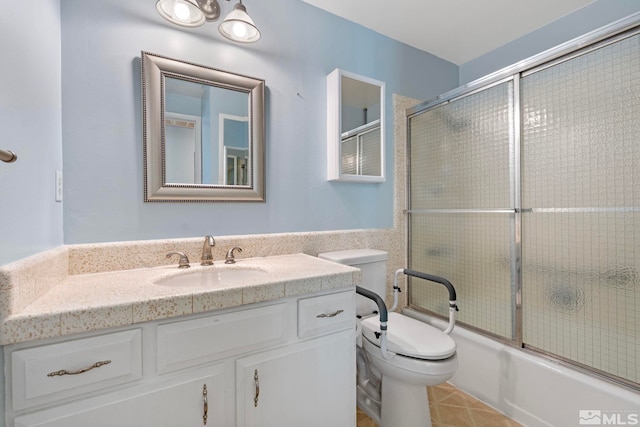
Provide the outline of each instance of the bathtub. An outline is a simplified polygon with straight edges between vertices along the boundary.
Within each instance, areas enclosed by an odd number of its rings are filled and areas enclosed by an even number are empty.
[[[563,365],[506,345],[459,326],[451,334],[457,344],[459,367],[456,373],[449,382],[455,386],[526,426],[533,427],[543,426],[566,427],[586,425],[640,425],[640,393],[612,384]],[[442,329],[446,328],[446,322],[406,308],[404,314],[424,321]]]

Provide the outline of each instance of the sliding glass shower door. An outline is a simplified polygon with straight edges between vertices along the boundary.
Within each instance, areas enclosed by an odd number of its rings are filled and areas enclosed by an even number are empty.
[[[640,36],[636,29],[529,69],[522,70],[502,80],[429,106],[409,116],[409,267],[446,277],[459,289],[460,321],[484,332],[640,388]],[[413,280],[409,285],[411,306],[445,316],[447,309],[445,291]]]
[[[524,344],[554,355],[638,383],[640,379],[640,35],[635,35],[568,60],[526,73],[522,78],[523,216],[522,247],[523,331]]]
[[[513,186],[515,170],[514,135],[514,83],[509,80],[432,109],[411,118],[409,156],[410,180],[410,266],[414,269],[445,277],[455,284],[459,300],[465,303],[458,316],[461,321],[508,339],[514,338],[513,303],[513,253],[515,200]],[[415,279],[410,286],[411,301],[427,309],[443,315],[448,314],[448,298],[445,290],[423,281]]]

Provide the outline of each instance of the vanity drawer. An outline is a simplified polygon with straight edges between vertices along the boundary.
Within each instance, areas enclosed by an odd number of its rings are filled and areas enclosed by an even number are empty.
[[[120,384],[141,378],[142,371],[141,348],[141,329],[108,334],[37,347],[14,351],[11,356],[12,388],[13,409],[17,410],[74,396],[82,395],[106,387]]]
[[[298,300],[298,336],[301,338],[314,336],[330,332],[351,328],[355,328],[355,291],[349,291],[302,299]]]
[[[164,373],[216,360],[233,355],[284,342],[286,338],[286,302],[266,306],[160,325],[157,334],[157,352],[158,372]]]

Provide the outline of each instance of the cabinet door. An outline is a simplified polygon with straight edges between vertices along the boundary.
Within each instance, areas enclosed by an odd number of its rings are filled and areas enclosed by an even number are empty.
[[[355,331],[345,331],[339,333],[281,348],[264,352],[237,360],[236,364],[237,386],[236,418],[238,427],[298,427],[355,426],[356,397],[355,344]]]
[[[133,427],[190,426],[226,427],[226,387],[224,363],[177,376],[164,378],[147,385],[70,403],[16,418],[14,427]],[[205,397],[203,393],[205,385],[207,393],[206,424],[204,419],[205,411]]]

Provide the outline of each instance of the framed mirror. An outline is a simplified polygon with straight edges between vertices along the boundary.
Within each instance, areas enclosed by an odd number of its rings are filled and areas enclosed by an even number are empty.
[[[142,51],[142,78],[144,166],[144,202],[265,202],[264,115],[265,80],[231,73]]]
[[[327,76],[327,120],[328,180],[373,183],[385,181],[385,166],[384,145],[385,123],[384,115],[385,95],[385,86],[383,82],[342,70],[336,69]]]

